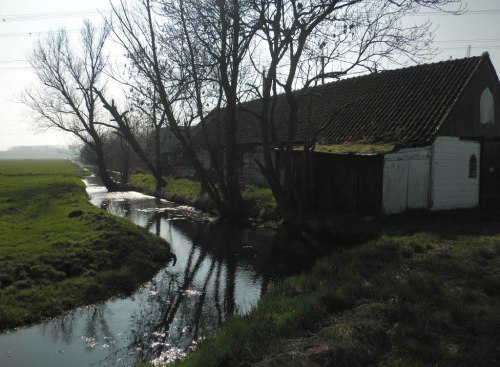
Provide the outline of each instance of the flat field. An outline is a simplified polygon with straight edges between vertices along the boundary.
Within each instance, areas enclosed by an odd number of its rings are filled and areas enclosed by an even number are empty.
[[[0,330],[27,324],[60,314],[75,307],[101,301],[112,296],[129,293],[151,277],[167,259],[169,250],[167,243],[125,220],[114,217],[93,206],[88,202],[84,185],[80,178],[81,170],[70,161],[0,161]]]

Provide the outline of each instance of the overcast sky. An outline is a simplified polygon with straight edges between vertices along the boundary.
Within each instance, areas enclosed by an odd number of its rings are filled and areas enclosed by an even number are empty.
[[[104,0],[71,1],[65,0],[25,0],[9,1],[3,0],[0,10],[0,151],[18,145],[64,145],[73,142],[70,138],[54,131],[39,133],[35,132],[30,121],[29,113],[23,105],[15,102],[16,98],[27,85],[35,81],[26,59],[35,40],[39,37],[40,33],[64,27],[70,31],[79,29],[84,18],[98,21],[100,16],[96,10],[109,8],[108,1]],[[469,0],[464,2],[467,6],[468,12],[460,16],[441,14],[426,9],[422,15],[411,17],[414,21],[419,22],[429,18],[437,28],[435,35],[435,45],[441,52],[433,61],[446,60],[450,58],[462,58],[466,56],[468,46],[471,45],[471,56],[479,56],[485,51],[489,52],[496,70],[500,73],[500,0]]]

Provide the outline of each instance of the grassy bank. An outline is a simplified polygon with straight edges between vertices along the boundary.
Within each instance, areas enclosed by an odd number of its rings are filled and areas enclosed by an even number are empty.
[[[62,313],[77,306],[94,303],[116,295],[130,293],[143,282],[147,281],[167,258],[168,244],[125,220],[110,216],[88,202],[84,186],[79,177],[79,169],[68,161],[0,161],[0,330],[30,323]]]
[[[262,298],[257,307],[249,316],[232,318],[221,331],[207,338],[190,357],[174,366],[365,366],[369,365],[388,366],[491,366],[500,364],[500,349],[498,343],[500,332],[500,224],[497,219],[500,213],[475,210],[440,213],[419,213],[401,217],[381,219],[379,237],[354,247],[341,249],[336,253],[320,260],[310,272],[287,279],[273,287],[271,291]]]
[[[214,207],[207,195],[202,189],[201,184],[197,181],[190,179],[184,178],[166,177],[167,185],[162,191],[161,196],[168,200],[183,204],[190,205],[205,211],[213,211]],[[242,196],[249,206],[251,216],[267,220],[275,217],[276,203],[270,189],[258,187],[253,185],[246,185],[242,187]],[[153,176],[149,174],[137,173],[131,176],[130,181],[130,185],[146,193],[153,194],[155,190],[155,181]]]

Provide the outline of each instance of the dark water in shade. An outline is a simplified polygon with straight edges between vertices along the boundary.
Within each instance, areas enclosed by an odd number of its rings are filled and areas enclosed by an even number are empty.
[[[46,322],[0,335],[0,367],[105,366],[132,366],[139,360],[165,363],[183,356],[196,346],[197,340],[208,332],[215,329],[231,314],[249,312],[269,285],[281,275],[299,271],[303,264],[299,254],[295,257],[285,253],[275,244],[273,233],[265,230],[245,229],[212,224],[207,216],[188,207],[179,206],[134,192],[120,193],[108,193],[89,178],[87,182],[89,195],[93,204],[104,207],[116,215],[127,217],[135,223],[164,238],[171,244],[171,251],[177,259],[158,272],[154,278],[130,297],[110,300],[100,304],[77,309],[65,315]]]

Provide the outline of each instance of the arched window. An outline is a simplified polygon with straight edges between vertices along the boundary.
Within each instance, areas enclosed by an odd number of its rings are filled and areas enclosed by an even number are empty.
[[[475,155],[471,155],[469,161],[469,178],[477,178],[477,159]]]
[[[493,95],[488,87],[483,90],[480,99],[480,123],[483,124],[490,124],[488,123],[494,124],[494,102]]]

